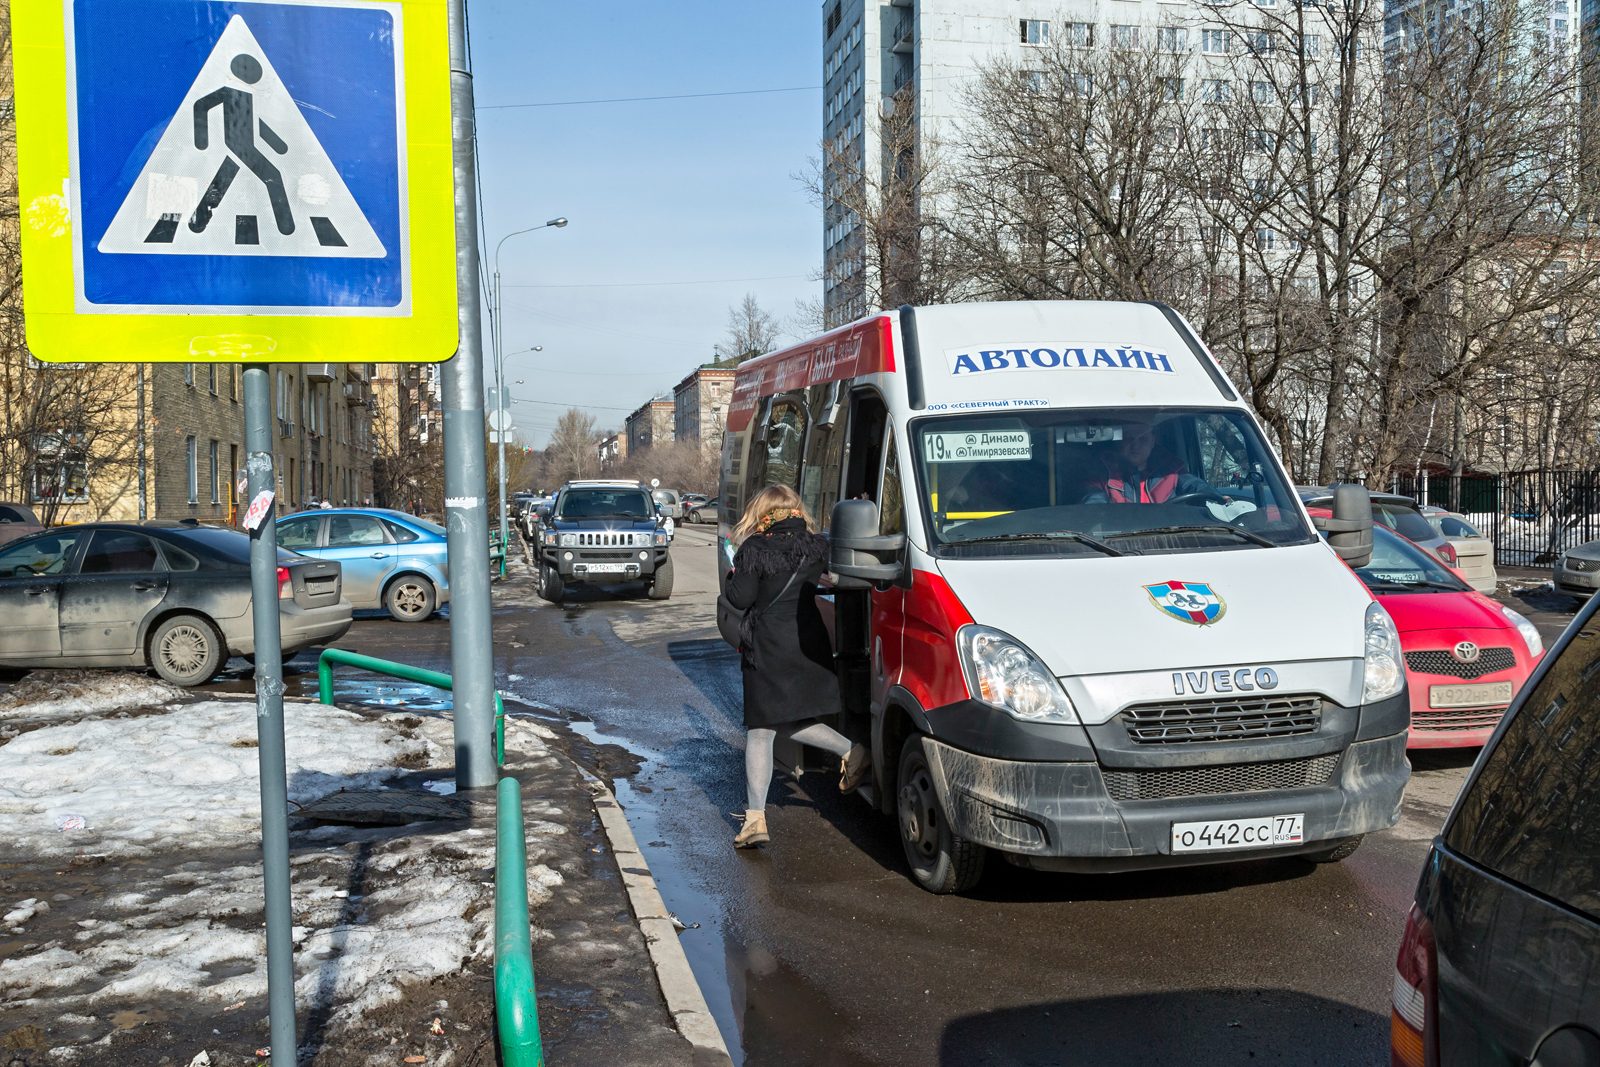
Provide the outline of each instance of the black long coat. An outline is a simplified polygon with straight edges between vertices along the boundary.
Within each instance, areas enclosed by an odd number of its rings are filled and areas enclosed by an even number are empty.
[[[746,729],[770,727],[839,712],[839,691],[831,642],[815,601],[818,581],[827,564],[828,544],[826,537],[807,532],[803,521],[797,518],[776,522],[766,534],[754,533],[738,550],[724,591],[728,601],[737,608],[751,609],[741,635],[744,693],[744,722]],[[774,603],[774,599],[797,569],[800,575]]]

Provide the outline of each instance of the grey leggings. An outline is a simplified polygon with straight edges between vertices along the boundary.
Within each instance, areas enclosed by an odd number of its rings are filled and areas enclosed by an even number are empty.
[[[776,735],[781,732],[788,738],[832,753],[843,758],[852,748],[854,743],[827,725],[811,720],[780,725],[777,729],[755,728],[747,730],[745,761],[747,780],[747,811],[764,811],[773,772],[773,754]]]

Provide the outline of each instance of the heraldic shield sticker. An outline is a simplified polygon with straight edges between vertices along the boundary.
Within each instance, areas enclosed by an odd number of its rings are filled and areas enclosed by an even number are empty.
[[[1165,614],[1184,622],[1204,626],[1220,620],[1226,612],[1226,604],[1222,597],[1206,583],[1175,581],[1167,581],[1143,587],[1151,598],[1153,604]]]

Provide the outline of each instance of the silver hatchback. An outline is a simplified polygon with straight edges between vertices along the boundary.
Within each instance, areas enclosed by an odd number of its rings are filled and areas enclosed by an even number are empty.
[[[1552,575],[1552,583],[1556,591],[1582,599],[1587,599],[1600,589],[1600,541],[1591,541],[1565,551],[1555,562]]]

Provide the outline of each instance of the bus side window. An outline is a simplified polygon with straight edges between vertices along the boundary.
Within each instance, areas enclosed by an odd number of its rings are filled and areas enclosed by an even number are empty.
[[[799,491],[802,455],[807,419],[804,408],[791,397],[783,397],[773,401],[766,424],[764,441],[750,440],[743,499],[747,501],[763,488],[782,484]]]
[[[903,497],[902,486],[898,465],[898,460],[892,429],[886,434],[885,447],[885,460],[879,497],[880,505],[880,536],[904,532]]]

